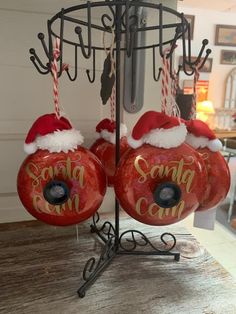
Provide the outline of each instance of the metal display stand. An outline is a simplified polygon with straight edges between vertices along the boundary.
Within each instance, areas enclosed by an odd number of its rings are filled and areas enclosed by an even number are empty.
[[[190,27],[184,15],[160,4],[147,3],[135,0],[131,1],[124,0],[108,1],[90,2],[61,10],[47,22],[48,36],[48,45],[46,44],[44,34],[40,32],[38,35],[48,62],[43,63],[32,47],[30,50],[31,60],[40,74],[46,75],[51,72],[51,63],[53,59],[53,38],[60,37],[60,55],[58,59],[59,67],[58,76],[61,76],[63,69],[63,56],[64,46],[68,45],[74,48],[73,76],[68,68],[65,70],[71,82],[76,80],[78,72],[78,52],[79,48],[83,57],[87,59],[92,58],[92,74],[86,69],[87,76],[90,83],[95,82],[96,66],[96,52],[105,48],[101,45],[93,44],[91,31],[101,34],[105,32],[111,33],[111,28],[114,28],[115,40],[115,45],[114,49],[116,64],[116,165],[120,157],[120,64],[122,50],[129,58],[138,49],[151,49],[153,54],[153,80],[159,80],[162,69],[156,69],[156,56],[158,48],[160,57],[164,57],[164,45],[170,47],[167,56],[170,61],[170,74],[172,78],[182,70],[188,75],[193,75],[196,68],[201,69],[211,51],[205,48],[209,41],[204,39],[198,57],[192,62],[191,57]],[[114,257],[119,254],[134,255],[154,255],[173,256],[177,262],[181,254],[172,251],[177,243],[174,235],[167,233],[161,234],[162,249],[155,247],[144,234],[136,230],[128,230],[120,234],[120,219],[119,202],[115,199],[115,225],[107,220],[99,226],[99,215],[95,213],[91,227],[91,232],[96,233],[104,244],[99,260],[93,257],[88,260],[83,271],[83,283],[78,290],[79,297],[84,297],[86,291],[111,262]],[[138,15],[129,13],[140,7],[150,10],[156,14],[156,25],[143,24],[139,28]],[[136,46],[135,36],[138,32],[156,32],[157,41],[140,46]],[[183,64],[178,67],[178,71],[174,72],[173,65],[173,53],[178,39],[182,40],[183,56]],[[94,23],[92,18],[95,11],[102,11],[99,23]],[[174,37],[164,40],[166,29],[173,30]],[[176,22],[170,24],[165,22],[166,15],[173,17]],[[121,45],[121,39],[125,36],[125,45]],[[83,18],[77,17],[81,11]],[[204,51],[206,55],[202,58]],[[99,20],[96,15],[96,21]]]

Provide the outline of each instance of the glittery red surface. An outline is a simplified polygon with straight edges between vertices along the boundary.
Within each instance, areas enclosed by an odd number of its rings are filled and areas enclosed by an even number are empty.
[[[94,214],[100,206],[106,191],[106,177],[102,166],[97,157],[85,148],[80,147],[73,152],[50,153],[46,150],[39,150],[25,159],[19,170],[17,181],[18,194],[22,203],[29,213],[38,219],[46,223],[54,225],[67,225],[76,224],[88,218]],[[43,190],[46,184],[53,180],[60,180],[66,183],[70,190],[70,197],[63,205],[53,205],[48,203],[43,196]]]

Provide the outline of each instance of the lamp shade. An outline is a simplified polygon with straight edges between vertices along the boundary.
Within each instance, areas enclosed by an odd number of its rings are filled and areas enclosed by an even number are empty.
[[[198,102],[197,105],[197,112],[202,112],[208,114],[216,113],[215,112],[213,107],[213,103],[211,101],[207,100],[206,101]]]

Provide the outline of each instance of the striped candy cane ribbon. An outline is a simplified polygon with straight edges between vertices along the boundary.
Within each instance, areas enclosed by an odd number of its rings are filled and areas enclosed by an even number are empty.
[[[114,121],[115,119],[115,110],[116,96],[116,92],[115,83],[112,89],[112,93],[110,99],[110,109],[111,121]]]
[[[164,55],[162,59],[162,65],[163,63],[162,72],[162,89],[161,87],[162,96],[161,111],[167,114],[168,114],[168,101],[169,83],[169,71],[170,67],[169,60],[167,57],[167,53],[169,52],[169,48],[164,51]]]
[[[194,75],[193,90],[193,99],[192,106],[190,114],[190,118],[193,119],[197,118],[196,117],[196,110],[197,98],[196,85],[200,75],[199,72],[199,70],[197,66],[196,67],[194,71]]]
[[[176,98],[177,90],[179,86],[179,78],[175,70],[174,69],[173,78],[171,78],[171,109],[170,107],[171,112],[171,116],[175,116],[179,118],[180,118],[180,110],[176,102]]]
[[[58,75],[58,65],[57,61],[60,55],[60,39],[58,38],[56,38],[53,53],[53,60],[51,64],[51,69],[53,77],[53,91],[54,107],[55,113],[57,118],[60,119],[61,113],[60,115],[59,99],[58,84],[59,86]],[[63,63],[62,70],[64,70],[68,69],[68,65]]]

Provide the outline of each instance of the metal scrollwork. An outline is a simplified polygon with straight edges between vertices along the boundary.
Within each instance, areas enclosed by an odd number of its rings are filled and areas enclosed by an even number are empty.
[[[152,244],[150,240],[141,232],[136,230],[128,230],[121,234],[119,241],[120,248],[125,251],[128,252],[133,252],[135,251],[137,247],[148,247],[148,246],[155,251],[161,253],[166,252],[170,252],[175,247],[176,243],[176,239],[174,235],[170,233],[163,233],[160,237],[161,242],[163,243],[165,248],[163,249],[158,248]],[[165,238],[167,236],[171,237],[171,238],[173,242],[174,243],[170,244],[170,241],[166,241]],[[124,244],[128,244],[128,246],[126,245]]]
[[[114,254],[114,244],[112,240],[113,239],[110,239],[103,248],[103,249],[99,258],[96,262],[96,260],[94,257],[90,258],[86,263],[83,272],[83,277],[84,281],[87,281],[91,279],[91,278],[95,273],[101,266],[102,264],[111,258]]]
[[[101,227],[98,227],[98,222],[100,221],[100,217],[98,213],[96,212],[93,217],[93,224],[91,224],[91,232],[96,233],[97,233],[100,238],[105,242],[115,237],[115,229],[111,222],[107,221],[104,222]]]

